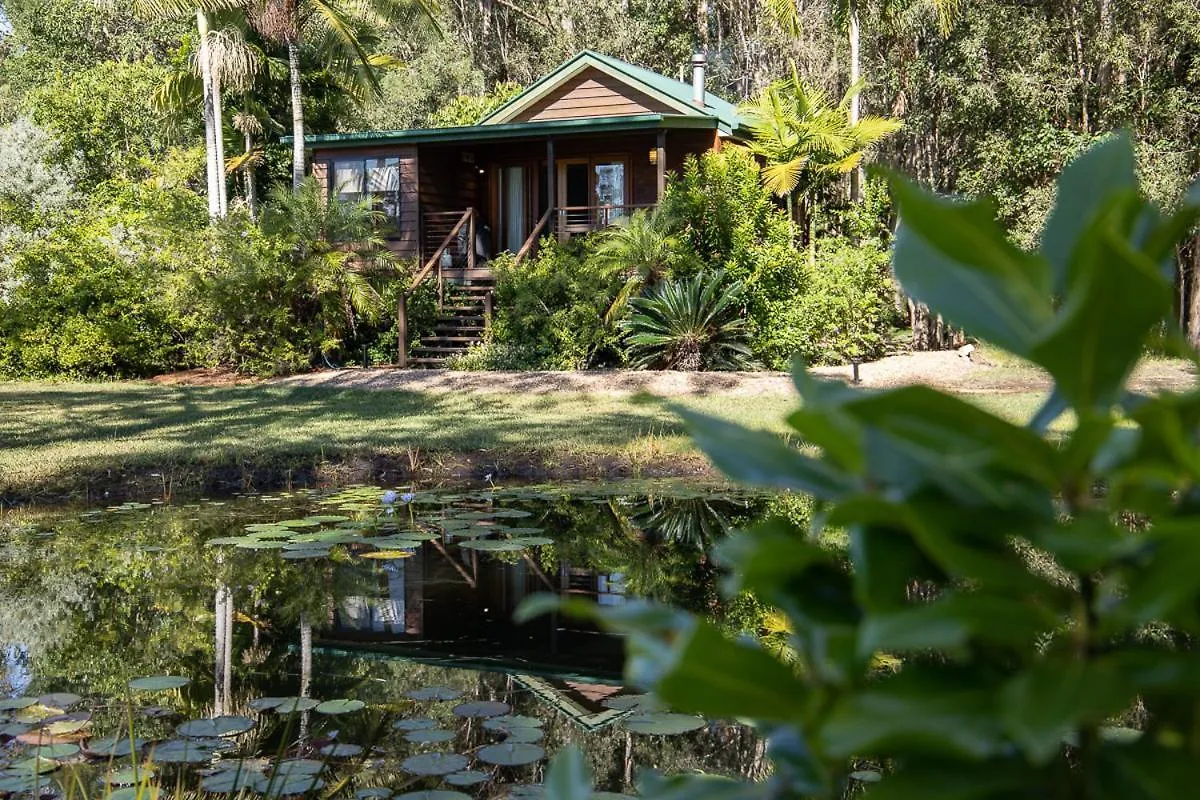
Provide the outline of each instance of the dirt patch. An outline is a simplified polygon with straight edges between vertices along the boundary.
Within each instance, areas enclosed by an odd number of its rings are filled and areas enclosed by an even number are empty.
[[[794,392],[789,375],[773,372],[689,372],[605,370],[570,372],[457,372],[437,370],[344,369],[320,371],[271,380],[269,384],[420,392],[521,393],[544,394],[567,392],[607,395],[628,395],[644,392],[665,397],[717,395],[735,397],[780,396]],[[871,389],[921,384],[957,393],[1015,393],[1049,391],[1050,379],[1043,371],[1029,366],[991,364],[951,351],[903,354],[859,366],[860,385]],[[1196,384],[1196,372],[1186,361],[1154,359],[1145,362],[1135,371],[1130,388],[1143,392],[1188,389]],[[852,380],[852,366],[816,367],[812,372],[823,377]]]
[[[259,383],[261,379],[249,377],[228,369],[212,369],[198,368],[159,375],[149,379],[151,384],[170,386],[202,386],[221,387]]]

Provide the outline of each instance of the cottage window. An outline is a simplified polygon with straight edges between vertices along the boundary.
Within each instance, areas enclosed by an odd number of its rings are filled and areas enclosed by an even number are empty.
[[[394,234],[399,231],[400,211],[400,159],[394,158],[372,158],[334,161],[330,172],[332,179],[331,191],[340,200],[348,202],[367,202],[373,210],[382,214],[386,219],[385,230]]]

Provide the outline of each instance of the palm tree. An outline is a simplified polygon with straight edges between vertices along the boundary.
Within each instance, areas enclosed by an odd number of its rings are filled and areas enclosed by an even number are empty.
[[[864,86],[862,79],[852,85],[836,106],[831,105],[826,92],[802,82],[793,64],[791,77],[773,83],[742,108],[747,125],[753,136],[748,148],[765,162],[761,177],[764,188],[786,201],[790,219],[796,218],[795,198],[799,193],[802,203],[802,216],[809,217],[807,206],[811,191],[825,181],[837,176],[856,171],[870,147],[901,127],[901,122],[889,118],[868,116],[852,120],[850,110]]]
[[[329,64],[337,71],[355,73],[373,93],[380,91],[375,69],[391,63],[388,58],[369,54],[366,48],[377,41],[378,31],[421,17],[432,19],[431,0],[241,0],[253,25],[267,38],[284,46],[287,50],[291,97],[293,149],[293,190],[299,191],[306,175],[304,132],[305,125],[300,54],[303,43],[310,38],[323,44]]]
[[[611,323],[630,298],[644,289],[656,286],[666,275],[680,257],[681,247],[679,240],[670,233],[670,223],[660,206],[650,211],[638,210],[620,224],[605,230],[600,234],[594,255],[598,262],[624,277],[625,281],[605,315],[605,321]]]
[[[861,37],[860,20],[863,12],[873,0],[831,0],[831,9],[834,23],[838,30],[847,35],[850,53],[849,66],[849,83],[852,88],[862,80],[860,41]],[[932,8],[936,14],[942,34],[947,35],[957,19],[964,0],[875,0],[885,17],[892,17],[918,6],[924,5]],[[788,33],[794,36],[799,36],[800,14],[796,0],[767,0],[768,11]],[[856,202],[861,200],[861,170],[856,166],[851,172],[851,199]],[[848,110],[849,121],[854,124],[860,120],[861,110],[859,95],[855,93],[851,98]]]
[[[202,112],[205,128],[207,196],[210,218],[224,217],[227,209],[222,166],[223,145],[220,133],[221,108],[219,83],[215,80],[212,67],[213,63],[209,49],[211,28],[208,12],[213,9],[233,6],[235,0],[134,0],[129,4],[135,14],[155,20],[174,19],[195,13],[199,38],[197,64],[202,83]],[[90,0],[97,8],[110,9],[127,5],[115,0]]]
[[[305,318],[323,330],[325,341],[335,348],[342,341],[341,328],[354,335],[360,318],[376,319],[382,308],[382,300],[368,278],[372,270],[386,270],[393,266],[385,241],[378,232],[379,214],[366,202],[344,202],[334,197],[327,197],[319,183],[309,177],[295,191],[277,190],[272,194],[263,219],[264,230],[288,243],[290,258],[304,287],[309,308]]]

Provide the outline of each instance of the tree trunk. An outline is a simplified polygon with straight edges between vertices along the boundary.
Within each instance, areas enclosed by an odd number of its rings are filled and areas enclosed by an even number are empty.
[[[1180,261],[1180,269],[1184,270],[1186,284],[1185,305],[1185,315],[1186,324],[1184,328],[1188,342],[1195,348],[1200,348],[1200,233],[1192,235]]]
[[[298,190],[305,178],[305,162],[304,117],[298,42],[290,40],[287,44],[291,93],[291,101],[293,136],[293,189]]]
[[[217,160],[216,114],[212,68],[209,52],[209,25],[206,13],[198,10],[197,17],[200,44],[199,59],[203,88],[203,116],[205,127],[206,170],[208,211],[211,218],[221,217],[220,191],[219,186],[220,167]]]
[[[850,58],[850,81],[851,87],[860,80],[861,72],[860,34],[858,10],[852,6],[848,22]],[[860,164],[850,175],[850,200],[856,203],[862,200],[863,169]],[[849,122],[852,127],[860,121],[860,94],[856,94],[852,97],[849,109]]]
[[[256,176],[256,170],[254,164],[248,160],[244,168],[244,176],[246,199],[251,220],[258,221],[258,202]],[[245,153],[248,159],[254,151],[254,143],[253,136],[247,132],[244,136]]]
[[[215,156],[217,171],[218,200],[221,217],[226,217],[228,213],[228,184],[225,166],[223,115],[220,76],[216,70],[212,70],[213,102]]]
[[[951,349],[962,345],[965,340],[961,332],[949,325],[938,315],[933,314],[926,305],[915,302],[911,298],[907,300],[912,332],[912,347],[914,351],[930,351]]]

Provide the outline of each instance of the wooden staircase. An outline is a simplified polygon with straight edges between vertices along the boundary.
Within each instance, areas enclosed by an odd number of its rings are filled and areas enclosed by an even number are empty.
[[[443,368],[447,359],[453,356],[467,353],[472,346],[480,344],[491,322],[493,285],[491,281],[476,280],[467,285],[448,283],[444,285],[444,297],[435,326],[435,335],[421,338],[408,361],[410,367],[432,369]]]

